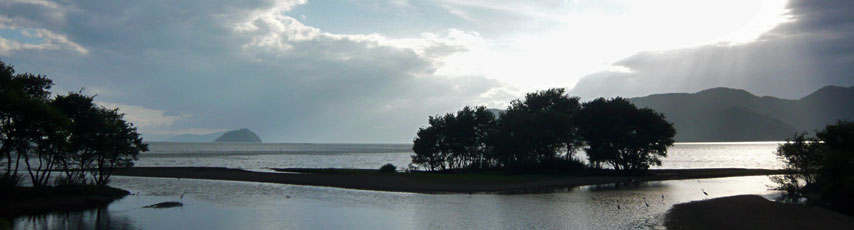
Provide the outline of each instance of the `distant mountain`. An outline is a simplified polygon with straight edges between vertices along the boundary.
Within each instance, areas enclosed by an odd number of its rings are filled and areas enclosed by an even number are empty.
[[[216,139],[224,134],[226,132],[218,132],[214,133],[201,135],[189,134],[182,134],[174,136],[166,140],[166,141],[171,142],[212,142]]]
[[[772,97],[760,97],[743,90],[726,88],[714,88],[691,94],[684,93],[660,94],[628,99],[639,107],[648,107],[664,114],[669,121],[673,122],[677,132],[676,141],[768,141],[783,140],[798,132],[820,130],[827,124],[842,120],[854,120],[854,87],[826,86],[798,100],[791,100]]]
[[[242,129],[229,131],[224,133],[218,138],[213,141],[215,142],[253,142],[258,143],[262,142],[260,138],[253,132],[248,129],[244,128]]]

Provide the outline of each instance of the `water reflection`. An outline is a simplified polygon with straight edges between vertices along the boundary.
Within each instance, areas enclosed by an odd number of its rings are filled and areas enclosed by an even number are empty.
[[[123,222],[127,228],[137,227],[143,229],[661,229],[663,217],[672,204],[717,197],[744,194],[758,194],[770,197],[776,194],[766,189],[771,182],[765,176],[688,180],[586,186],[558,192],[529,194],[422,194],[366,191],[319,187],[206,180],[117,177],[113,185],[141,193],[115,202],[101,212],[106,212],[111,227],[122,228],[117,222]],[[184,207],[169,209],[142,209],[143,206],[166,201],[175,201],[185,192]],[[89,212],[85,218],[78,218],[85,229],[103,226],[95,213]],[[18,229],[42,229],[33,224]],[[28,222],[17,221],[15,226],[22,226]],[[701,190],[707,191],[709,196],[704,195]]]
[[[39,215],[17,217],[12,219],[13,229],[58,230],[95,229],[116,229],[120,230],[129,229],[138,229],[128,217],[111,213],[107,207],[99,208],[81,211],[58,213],[54,213]]]
[[[136,162],[136,166],[158,166],[162,167],[183,166],[201,166],[257,169],[268,168],[351,168],[376,169],[387,162],[401,167],[411,163],[411,145],[405,144],[283,144],[257,143],[174,143],[154,142],[150,144],[151,151],[140,155],[140,159]],[[712,143],[677,143],[668,150],[668,157],[663,159],[662,166],[656,168],[678,169],[697,168],[752,168],[775,169],[782,168],[782,164],[774,153],[779,143],[775,142],[766,142]],[[585,158],[583,153],[579,153],[581,158]]]

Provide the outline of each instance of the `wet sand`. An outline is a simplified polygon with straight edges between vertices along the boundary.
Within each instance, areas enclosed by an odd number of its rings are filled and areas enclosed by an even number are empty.
[[[125,176],[204,179],[276,183],[298,185],[320,186],[381,191],[428,193],[524,192],[545,191],[589,185],[684,179],[691,179],[742,176],[769,175],[783,173],[779,170],[749,169],[690,169],[668,170],[650,170],[646,176],[619,176],[599,175],[577,176],[547,174],[509,175],[490,173],[429,173],[425,172],[382,174],[372,170],[334,169],[284,169],[287,171],[300,173],[255,172],[239,169],[232,169],[216,167],[135,167],[116,171],[114,175]]]
[[[848,216],[818,207],[773,202],[756,195],[740,195],[686,203],[675,205],[666,216],[665,225],[668,229],[800,229],[854,229],[854,217]]]

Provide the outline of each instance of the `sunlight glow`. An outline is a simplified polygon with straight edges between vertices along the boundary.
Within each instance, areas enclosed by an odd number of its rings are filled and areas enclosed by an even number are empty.
[[[554,87],[573,87],[582,76],[599,71],[613,69],[613,63],[642,51],[659,51],[713,44],[737,44],[751,42],[780,23],[787,21],[785,6],[787,2],[783,0],[743,1],[735,0],[701,1],[657,0],[653,1],[620,1],[616,3],[619,7],[607,6],[579,11],[573,10],[572,6],[567,7],[563,13],[548,15],[547,19],[558,21],[561,26],[554,29],[533,34],[517,34],[503,40],[492,40],[469,47],[469,51],[449,56],[444,61],[445,65],[436,72],[441,75],[455,76],[480,75],[499,80],[525,91]]]

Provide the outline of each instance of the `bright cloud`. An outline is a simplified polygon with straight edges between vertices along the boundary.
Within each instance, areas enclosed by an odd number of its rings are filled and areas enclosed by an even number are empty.
[[[752,41],[778,24],[787,20],[784,0],[746,1],[689,1],[659,0],[655,1],[605,1],[599,5],[590,1],[530,3],[515,2],[449,1],[443,3],[455,5],[453,11],[481,9],[506,12],[527,17],[534,21],[546,21],[548,28],[536,32],[511,35],[474,48],[469,52],[449,57],[440,72],[444,74],[478,74],[503,81],[527,91],[551,87],[571,87],[584,75],[610,68],[612,63],[638,52],[675,49],[715,43],[742,43]]]

